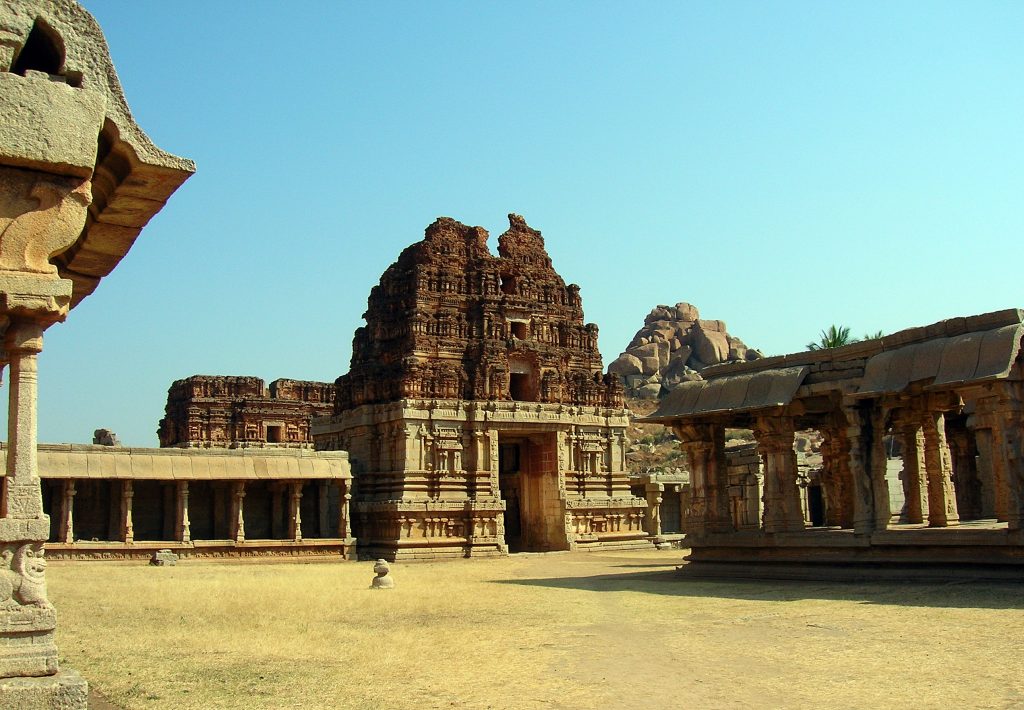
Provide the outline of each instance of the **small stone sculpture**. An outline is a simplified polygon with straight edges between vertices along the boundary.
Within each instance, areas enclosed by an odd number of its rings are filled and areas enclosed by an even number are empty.
[[[378,559],[373,568],[377,576],[372,580],[371,589],[392,589],[395,585],[394,579],[390,575],[390,568],[388,562],[383,559]]]
[[[42,543],[31,542],[20,545],[16,548],[6,547],[0,555],[0,608],[22,605],[49,608],[50,604],[47,597],[45,574],[46,563]]]

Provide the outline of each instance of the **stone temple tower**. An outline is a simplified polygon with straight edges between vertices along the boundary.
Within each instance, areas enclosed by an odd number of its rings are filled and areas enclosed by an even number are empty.
[[[313,420],[316,448],[349,450],[356,479],[354,521],[361,554],[392,559],[643,545],[645,501],[630,495],[624,464],[624,434],[628,422],[618,379],[603,376],[595,324],[585,324],[578,285],[566,284],[553,268],[541,235],[517,215],[509,215],[510,229],[499,237],[497,258],[488,251],[486,230],[441,217],[427,228],[424,239],[405,249],[370,292],[365,326],[355,332],[350,372],[338,378],[333,416]]]

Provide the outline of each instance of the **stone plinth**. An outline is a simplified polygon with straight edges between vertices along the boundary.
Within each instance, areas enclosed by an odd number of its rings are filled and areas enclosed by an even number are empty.
[[[70,669],[64,669],[53,675],[42,677],[21,677],[0,679],[0,697],[3,701],[5,710],[73,710],[86,708],[88,697],[88,687],[86,682],[78,672]]]

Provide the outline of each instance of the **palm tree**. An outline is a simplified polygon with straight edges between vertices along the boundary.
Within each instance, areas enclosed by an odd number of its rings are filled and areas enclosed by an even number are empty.
[[[850,336],[850,328],[846,326],[837,326],[833,324],[826,330],[821,331],[819,342],[811,342],[806,345],[807,350],[819,350],[824,349],[837,348],[858,341]]]
[[[877,339],[881,338],[885,336],[885,331],[879,330],[873,333],[869,333],[865,334],[861,340],[868,340]]]

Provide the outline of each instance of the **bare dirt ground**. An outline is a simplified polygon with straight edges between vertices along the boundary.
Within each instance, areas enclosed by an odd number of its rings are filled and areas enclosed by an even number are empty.
[[[107,701],[124,708],[584,708],[599,707],[680,708],[890,708],[1007,708],[1024,706],[1024,596],[1016,583],[701,581],[682,578],[675,572],[681,551],[634,553],[516,555],[505,559],[393,565],[397,589],[371,592],[372,563],[244,563],[184,562],[173,568],[151,568],[135,563],[53,563],[48,572],[51,596],[58,608],[61,661],[82,672]]]

